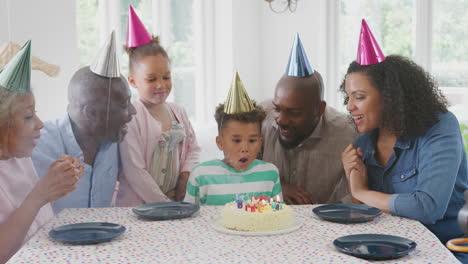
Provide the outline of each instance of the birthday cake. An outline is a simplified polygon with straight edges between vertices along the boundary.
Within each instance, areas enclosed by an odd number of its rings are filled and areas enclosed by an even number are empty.
[[[275,201],[270,198],[258,197],[260,198],[252,197],[246,201],[242,201],[238,199],[225,205],[221,213],[221,223],[226,228],[239,231],[245,231],[260,232],[281,230],[289,228],[293,226],[293,213],[292,208],[279,201],[279,197]]]

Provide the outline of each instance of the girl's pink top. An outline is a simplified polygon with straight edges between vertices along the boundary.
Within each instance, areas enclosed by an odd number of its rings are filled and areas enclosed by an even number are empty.
[[[142,102],[137,99],[132,102],[137,112],[133,118],[128,124],[128,131],[124,139],[120,144],[120,151],[123,169],[123,176],[119,179],[120,185],[117,201],[117,206],[135,206],[147,203],[169,201],[151,176],[148,171],[152,157],[153,152],[158,144],[162,131],[160,122],[154,119]],[[186,137],[179,145],[179,154],[180,172],[190,172],[193,167],[199,162],[199,155],[201,150],[196,140],[195,134],[184,108],[174,103],[167,103],[177,119],[184,127]]]
[[[31,158],[12,158],[7,160],[0,160],[0,223],[5,222],[12,212],[18,208],[32,190],[39,179],[38,178],[32,162]],[[54,217],[50,203],[41,208],[35,218],[28,231],[24,241],[25,242],[38,230],[46,223]]]

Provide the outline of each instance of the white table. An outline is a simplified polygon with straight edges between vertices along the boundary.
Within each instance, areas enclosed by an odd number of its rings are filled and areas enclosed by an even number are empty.
[[[142,221],[128,208],[66,209],[33,236],[31,240],[11,259],[9,263],[71,263],[75,264],[96,263],[347,263],[370,263],[370,262],[341,253],[334,248],[332,240],[345,235],[365,233],[375,233],[401,236],[415,241],[418,247],[408,255],[399,259],[388,261],[381,261],[377,263],[459,263],[449,250],[426,228],[416,221],[384,214],[370,222],[358,224],[340,224],[323,221],[312,213],[313,204],[304,206],[293,206],[297,218],[304,223],[301,229],[288,234],[264,237],[248,237],[228,235],[213,230],[209,223],[219,216],[220,207],[202,206],[199,215],[187,219],[168,221]],[[85,246],[72,246],[55,242],[49,238],[48,233],[52,228],[62,225],[89,221],[102,222],[111,222],[123,225],[127,228],[125,233],[111,242]]]

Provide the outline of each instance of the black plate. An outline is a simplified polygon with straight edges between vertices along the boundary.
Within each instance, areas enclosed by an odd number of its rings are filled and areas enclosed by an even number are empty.
[[[382,260],[398,258],[408,254],[410,252],[415,249],[417,245],[414,241],[404,238],[396,236],[377,234],[358,234],[354,235],[344,236],[334,240],[333,243],[336,248],[340,251],[353,256],[365,259],[374,260]]]
[[[186,202],[162,202],[160,203],[152,203],[146,204],[136,207],[132,209],[134,213],[141,217],[145,219],[152,220],[169,220],[185,218],[190,217],[200,209],[199,205]]]
[[[324,205],[314,208],[313,211],[316,215],[323,219],[334,222],[345,223],[357,223],[370,221],[380,215],[381,215],[382,211],[380,209],[361,204],[327,204],[329,205]]]
[[[61,226],[53,229],[49,232],[49,236],[53,239],[57,241],[69,244],[80,245],[84,245],[95,244],[109,241],[117,237],[127,229],[125,227],[118,224],[103,222],[89,222],[87,223],[80,223]]]

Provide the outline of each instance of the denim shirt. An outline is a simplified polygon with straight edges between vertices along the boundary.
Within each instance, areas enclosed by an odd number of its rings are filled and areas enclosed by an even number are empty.
[[[63,197],[53,202],[53,209],[56,214],[65,208],[110,207],[114,190],[118,175],[121,170],[119,151],[117,143],[107,142],[100,145],[92,166],[88,164],[84,163],[84,173],[78,182],[75,190]],[[70,155],[77,158],[83,158],[83,153],[77,142],[73,132],[68,114],[59,119],[45,122],[44,127],[41,131],[41,138],[37,141],[37,145],[33,151],[32,160],[39,177],[43,177],[50,165],[62,155]]]
[[[394,145],[393,151],[386,166],[380,165],[376,158],[376,141],[378,130],[362,134],[355,142],[355,146],[363,149],[363,160],[367,168],[369,190],[392,194],[388,204],[389,209],[392,214],[417,220],[421,222],[430,230],[444,243],[451,238],[464,236],[457,222],[457,214],[464,204],[464,192],[468,187],[468,181],[467,160],[463,145],[459,124],[456,118],[451,112],[439,114],[439,121],[425,132],[423,136],[399,138]]]

